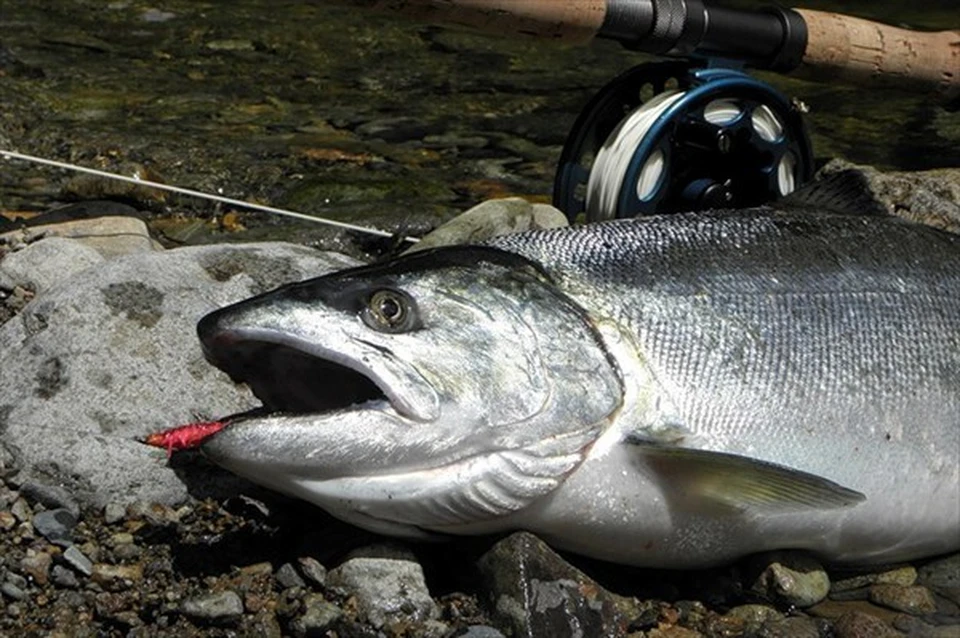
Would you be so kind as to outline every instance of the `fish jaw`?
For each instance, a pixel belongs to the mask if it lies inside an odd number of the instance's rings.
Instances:
[[[451,528],[478,518],[494,518],[521,508],[557,487],[577,465],[620,407],[623,393],[620,374],[588,316],[523,259],[492,249],[439,249],[378,266],[355,269],[288,286],[220,310],[202,319],[197,329],[207,358],[237,381],[245,382],[264,403],[264,411],[235,419],[202,443],[201,450],[218,464],[251,480],[316,503],[338,517],[377,531],[408,536],[411,530]],[[380,298],[382,313],[403,305],[415,318],[380,331],[370,315]]]

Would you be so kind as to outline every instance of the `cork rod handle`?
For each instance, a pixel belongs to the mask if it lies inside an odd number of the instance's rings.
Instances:
[[[838,14],[795,8],[807,25],[808,39],[802,65],[797,74],[816,79],[842,79],[869,86],[894,86],[932,91],[949,103],[960,99],[960,31],[919,32]]]

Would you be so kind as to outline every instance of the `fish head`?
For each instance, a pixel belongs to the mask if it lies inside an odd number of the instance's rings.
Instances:
[[[585,310],[556,288],[548,275],[531,261],[493,248],[457,247],[431,250],[292,284],[211,313],[199,322],[198,331],[207,359],[237,380],[248,384],[265,409],[234,420],[202,445],[204,453],[224,467],[262,484],[310,500],[337,516],[376,531],[417,536],[422,529],[445,530],[514,512],[556,488],[582,459],[586,449],[611,420],[622,400],[621,376]]]

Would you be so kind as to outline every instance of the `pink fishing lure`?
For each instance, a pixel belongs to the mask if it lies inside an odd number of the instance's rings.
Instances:
[[[208,438],[225,427],[227,423],[223,421],[210,421],[208,422],[198,422],[186,424],[148,435],[143,441],[145,444],[166,449],[168,458],[176,451],[190,449],[198,447]]]

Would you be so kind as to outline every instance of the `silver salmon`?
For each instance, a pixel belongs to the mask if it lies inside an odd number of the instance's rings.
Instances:
[[[960,237],[888,217],[810,214],[762,209],[663,216],[499,237],[484,245],[440,248],[296,283],[214,312],[198,324],[207,359],[253,389],[265,410],[233,419],[202,443],[202,451],[220,465],[263,485],[309,500],[343,520],[384,534],[409,537],[492,533],[526,528],[562,549],[632,565],[689,568],[727,562],[749,553],[782,548],[807,549],[836,564],[888,563],[960,549]]]

